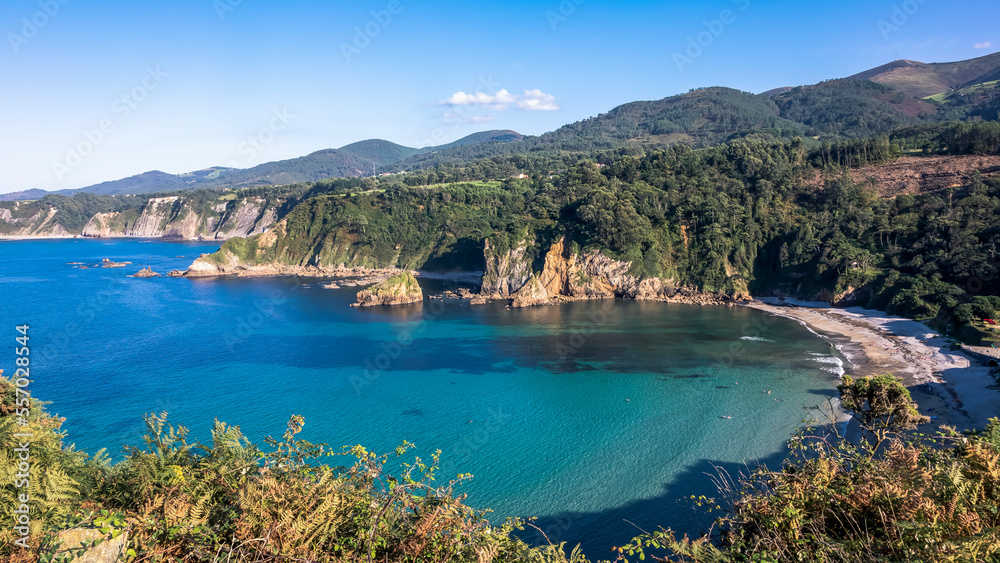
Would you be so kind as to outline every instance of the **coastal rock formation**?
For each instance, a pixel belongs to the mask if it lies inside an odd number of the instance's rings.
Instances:
[[[121,268],[127,265],[131,265],[131,262],[115,262],[105,257],[102,261],[101,266],[104,268]]]
[[[513,296],[511,307],[519,308],[547,304],[550,299],[550,295],[542,283],[537,275],[532,275],[528,282],[516,292]]]
[[[385,305],[399,305],[419,302],[423,301],[423,293],[412,272],[407,271],[391,277],[366,290],[360,291],[357,295],[357,302],[353,306],[361,307]]]
[[[744,282],[738,279],[734,272],[730,274],[737,289],[731,294],[704,292],[695,287],[687,286],[679,287],[674,279],[646,278],[641,279],[631,273],[632,263],[616,260],[596,250],[590,250],[580,254],[573,253],[571,245],[567,239],[563,238],[552,245],[546,254],[543,270],[534,275],[512,296],[511,307],[522,307],[545,304],[557,299],[609,299],[620,297],[641,300],[654,300],[678,303],[705,304],[732,304],[751,298]],[[483,291],[483,296],[498,299],[496,295]]]
[[[146,267],[136,273],[131,277],[140,278],[145,278],[160,277],[160,275],[152,270],[151,267]]]
[[[136,216],[136,211],[99,213],[92,217],[82,231],[83,236],[108,237],[158,237],[176,240],[189,240],[203,238],[226,239],[234,237],[246,237],[263,232],[277,220],[277,211],[272,207],[267,207],[264,198],[251,197],[218,204],[208,209],[196,210],[191,202],[179,196],[151,198]]]
[[[486,263],[486,270],[482,278],[481,294],[484,298],[493,299],[507,299],[524,286],[527,281],[531,278],[532,272],[531,264],[532,260],[530,249],[534,246],[535,242],[533,238],[524,237],[514,246],[501,251],[497,246],[496,242],[489,238],[484,241],[484,255]]]
[[[59,237],[63,236],[164,238],[170,240],[226,239],[234,237],[245,237],[262,233],[280,219],[279,210],[286,200],[250,196],[239,198],[229,194],[212,195],[206,202],[204,194],[147,198],[143,203],[123,210],[98,212],[69,228],[66,214],[60,214],[59,203],[35,201],[0,202],[0,236],[27,237]]]

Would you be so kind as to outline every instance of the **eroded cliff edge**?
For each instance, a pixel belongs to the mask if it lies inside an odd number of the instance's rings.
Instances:
[[[499,233],[484,239],[481,246],[485,264],[479,295],[473,296],[478,301],[505,301],[513,307],[525,307],[550,304],[571,300],[620,298],[696,304],[732,304],[751,299],[745,281],[733,272],[730,281],[732,291],[704,291],[693,285],[679,283],[677,279],[645,276],[639,273],[632,262],[615,259],[596,249],[582,251],[564,235],[543,247],[534,233],[522,232],[517,235]],[[217,253],[201,255],[186,272],[187,277],[228,276],[252,277],[284,275],[323,277],[393,276],[392,288],[377,286],[359,294],[358,306],[409,303],[424,299],[415,292],[395,294],[404,275],[414,279],[408,287],[420,290],[407,264],[403,269],[396,264],[380,268],[378,260],[328,237],[313,240],[305,246],[283,219],[267,232],[247,239],[230,239]]]

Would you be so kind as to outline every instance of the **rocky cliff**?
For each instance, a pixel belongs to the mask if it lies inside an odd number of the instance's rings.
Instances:
[[[205,209],[195,209],[195,202],[189,201],[180,196],[151,198],[137,216],[134,211],[102,213],[96,214],[84,228],[81,234],[85,236],[163,238],[190,240],[195,239],[215,239],[220,240],[236,237],[246,237],[261,233],[277,221],[277,212],[274,206],[268,206],[263,198],[251,197],[218,203]]]
[[[550,301],[550,295],[539,279],[538,275],[532,275],[529,279],[512,297],[511,306],[517,308],[548,304]]]
[[[21,237],[40,236],[70,236],[76,233],[71,233],[55,220],[58,210],[47,206],[34,205],[33,202],[8,202],[0,211],[0,235]]]
[[[423,302],[423,294],[412,271],[406,271],[391,277],[357,294],[357,301],[353,306],[361,307],[387,305],[387,306]]]
[[[632,269],[632,263],[613,259],[596,250],[590,250],[579,254],[572,252],[570,242],[565,238],[555,242],[546,253],[543,270],[532,275],[522,287],[510,296],[512,308],[547,304],[555,300],[576,299],[606,299],[619,297],[633,299],[702,304],[725,304],[732,303],[751,298],[748,291],[739,289],[732,294],[703,292],[694,287],[680,286],[672,279],[648,278],[642,279],[629,273]],[[495,299],[503,298],[487,293],[484,281],[483,295]]]
[[[482,278],[481,294],[485,297],[491,299],[505,299],[510,298],[525,285],[532,275],[532,262],[535,239],[524,234],[513,246],[506,245],[499,247],[493,236],[484,240],[484,254],[486,265],[486,269]],[[501,233],[502,242],[507,243],[506,237]]]
[[[69,236],[162,238],[180,240],[213,239],[222,240],[234,237],[245,237],[262,233],[279,220],[279,209],[284,203],[283,199],[268,200],[261,197],[236,198],[231,194],[192,193],[183,195],[151,198],[135,207],[119,211],[101,211],[79,218],[79,211],[73,210],[76,215],[69,218],[57,204],[35,201],[3,202],[0,206],[0,236],[33,237]],[[77,228],[69,227],[76,220]]]

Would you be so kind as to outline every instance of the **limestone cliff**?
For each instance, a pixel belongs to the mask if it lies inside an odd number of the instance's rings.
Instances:
[[[35,205],[34,202],[9,202],[7,207],[0,210],[0,235],[23,237],[34,236],[69,236],[73,235],[54,219],[58,210],[51,207]]]
[[[136,217],[133,211],[132,216],[127,212],[97,213],[82,230],[83,236],[163,238],[186,240],[210,238],[220,240],[236,237],[246,237],[261,233],[277,221],[277,210],[272,206],[268,206],[263,198],[253,197],[217,204],[207,209],[197,210],[193,202],[178,196],[151,198]]]
[[[630,273],[633,265],[629,262],[615,260],[596,250],[590,250],[580,254],[573,253],[568,239],[564,238],[553,244],[547,253],[542,271],[532,276],[512,297],[511,306],[522,307],[545,304],[557,299],[606,299],[619,297],[643,300],[654,300],[701,304],[726,304],[749,298],[749,293],[738,289],[734,294],[710,293],[703,292],[692,286],[678,286],[674,279],[646,278],[642,279]],[[739,287],[745,287],[745,283],[738,280],[733,284]]]
[[[214,194],[194,193],[148,199],[133,207],[119,211],[100,211],[89,217],[70,216],[60,213],[59,202],[34,201],[0,202],[0,236],[38,237],[68,236],[161,238],[179,240],[214,239],[222,240],[234,237],[244,237],[262,233],[279,219],[279,208],[285,201],[280,199],[272,200],[253,196],[237,198],[230,194]]]
[[[412,271],[407,271],[391,277],[357,294],[357,302],[354,306],[361,307],[385,305],[389,306],[423,302],[423,294]]]
[[[535,244],[534,238],[526,235],[512,247],[500,249],[491,237],[484,240],[484,255],[486,263],[486,269],[482,279],[481,295],[490,299],[505,299],[509,298],[525,285],[532,275],[532,249]]]

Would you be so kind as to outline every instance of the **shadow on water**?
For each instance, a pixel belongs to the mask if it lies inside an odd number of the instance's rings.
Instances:
[[[614,559],[611,547],[624,545],[644,530],[650,532],[663,528],[671,528],[679,536],[686,534],[696,538],[707,532],[721,512],[707,513],[705,508],[695,507],[690,496],[702,496],[718,499],[724,510],[731,496],[719,492],[717,484],[720,479],[730,481],[731,489],[739,489],[734,483],[760,465],[777,470],[787,455],[787,449],[783,449],[763,459],[749,460],[745,463],[733,463],[704,459],[689,467],[663,486],[661,494],[653,498],[638,500],[606,510],[594,512],[565,512],[539,517],[534,523],[538,530],[529,526],[518,536],[531,545],[546,545],[546,538],[554,544],[566,541],[567,552],[579,543],[591,561]],[[595,481],[594,486],[599,488],[602,484]]]

